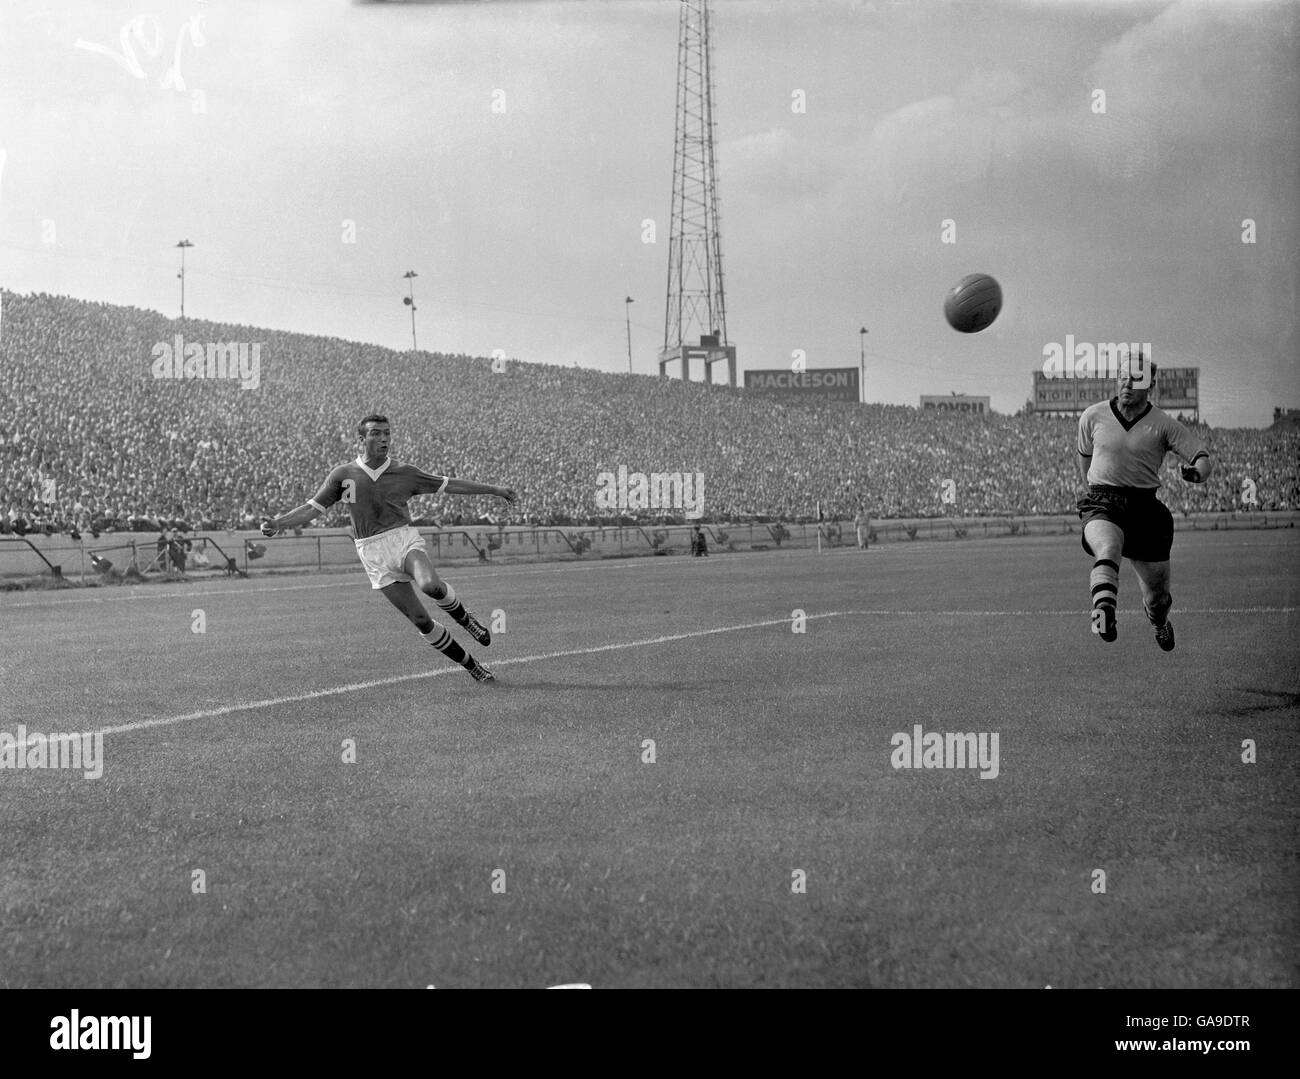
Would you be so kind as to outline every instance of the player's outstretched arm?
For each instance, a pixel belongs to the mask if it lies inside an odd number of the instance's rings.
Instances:
[[[487,484],[482,484],[467,480],[449,479],[442,493],[458,495],[486,495],[503,498],[507,503],[514,503],[517,498],[516,492],[511,489]]]
[[[301,505],[288,513],[272,518],[263,518],[261,525],[261,533],[268,538],[283,530],[296,528],[306,524],[320,516],[322,512],[309,502]]]

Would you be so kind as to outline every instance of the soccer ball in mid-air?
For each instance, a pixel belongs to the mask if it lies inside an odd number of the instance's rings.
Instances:
[[[963,277],[948,293],[945,300],[944,311],[948,322],[956,330],[963,333],[974,333],[983,330],[995,320],[1000,311],[1002,303],[1002,291],[997,281],[987,274],[975,273]]]

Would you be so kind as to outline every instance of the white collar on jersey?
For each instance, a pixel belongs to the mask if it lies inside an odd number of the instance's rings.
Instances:
[[[385,472],[392,462],[391,457],[387,457],[381,467],[374,471],[365,464],[365,460],[363,456],[359,456],[355,463],[368,475],[372,482],[376,480]]]

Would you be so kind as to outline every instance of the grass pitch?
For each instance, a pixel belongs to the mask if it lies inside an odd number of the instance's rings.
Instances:
[[[0,770],[0,986],[547,986],[1178,987],[1296,987],[1300,932],[1297,616],[1300,540],[1293,532],[1179,533],[1174,550],[1175,653],[1160,653],[1140,610],[1131,568],[1121,571],[1119,643],[1107,646],[1088,633],[1086,559],[1073,536],[914,544],[819,554],[801,551],[448,570],[462,600],[485,622],[499,610],[506,628],[481,655],[500,681],[483,687],[428,648],[359,573],[0,597],[0,651],[8,732],[105,732],[103,777],[51,770]],[[891,738],[919,724],[925,731],[998,733],[1000,771],[893,769]],[[1243,763],[1243,739],[1254,740],[1257,763]]]

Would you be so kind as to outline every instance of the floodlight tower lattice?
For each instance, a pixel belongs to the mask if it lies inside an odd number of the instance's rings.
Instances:
[[[664,345],[659,356],[660,375],[665,375],[670,364],[680,360],[683,380],[690,380],[690,363],[693,358],[703,359],[705,380],[712,384],[712,364],[727,361],[729,386],[736,385],[736,350],[728,340],[715,146],[714,83],[711,32],[711,0],[680,0],[675,142]]]

